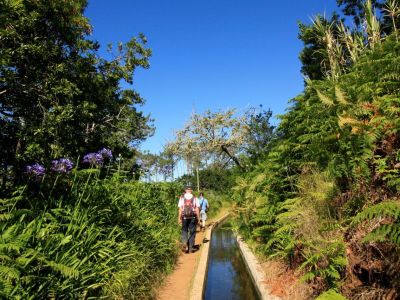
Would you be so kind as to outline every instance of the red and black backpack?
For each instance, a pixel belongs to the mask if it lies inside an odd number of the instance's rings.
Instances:
[[[182,218],[187,219],[195,218],[196,217],[195,210],[195,198],[192,194],[192,197],[189,199],[184,198],[186,197],[181,198],[183,199],[183,203]]]

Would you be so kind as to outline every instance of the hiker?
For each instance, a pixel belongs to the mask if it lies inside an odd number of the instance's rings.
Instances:
[[[209,204],[208,201],[204,196],[203,192],[202,191],[199,195],[200,216],[200,229],[205,230],[205,223],[207,219],[207,215],[206,212],[207,212],[209,208]]]
[[[199,216],[199,203],[197,198],[193,194],[193,190],[191,186],[186,186],[184,195],[180,197],[178,204],[179,209],[178,218],[178,222],[182,227],[182,233],[181,237],[182,245],[182,249],[187,253],[191,253],[195,252],[194,247],[197,221]]]

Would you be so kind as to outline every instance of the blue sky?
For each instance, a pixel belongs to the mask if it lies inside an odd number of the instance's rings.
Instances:
[[[101,53],[105,54],[104,50],[108,43],[124,42],[141,32],[148,37],[148,46],[154,51],[150,61],[150,70],[137,70],[134,80],[134,88],[147,100],[142,110],[155,118],[156,134],[141,145],[141,149],[155,153],[161,151],[164,144],[173,137],[173,131],[181,128],[194,109],[199,114],[207,109],[215,111],[235,107],[241,112],[247,108],[261,104],[266,108],[271,108],[274,114],[283,114],[288,105],[288,101],[302,91],[303,83],[298,56],[303,44],[298,39],[298,21],[309,23],[310,17],[319,13],[330,15],[334,10],[338,10],[335,0],[284,0],[278,1],[256,0],[204,0],[200,1],[188,0],[91,0],[85,14],[90,20],[94,30],[93,38],[99,41],[102,46]]]

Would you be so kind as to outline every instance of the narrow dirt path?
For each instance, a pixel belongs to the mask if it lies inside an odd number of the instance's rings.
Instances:
[[[160,300],[184,300],[188,299],[190,289],[192,285],[193,276],[194,276],[201,251],[202,242],[204,234],[203,232],[197,232],[195,244],[200,245],[200,249],[194,253],[188,254],[182,252],[178,259],[177,263],[173,272],[168,276],[166,278],[163,285],[160,288],[157,294],[157,299]]]
[[[187,254],[182,252],[178,259],[177,263],[174,270],[171,274],[167,276],[163,284],[159,289],[157,293],[157,300],[187,300],[189,297],[189,293],[192,285],[197,283],[192,282],[197,266],[202,248],[202,244],[204,236],[204,232],[200,231],[201,232],[196,232],[196,237],[195,244],[200,246],[199,250],[191,254]],[[221,216],[226,213],[227,209],[221,209],[217,216],[208,221],[206,227],[210,226],[214,220],[216,220]]]

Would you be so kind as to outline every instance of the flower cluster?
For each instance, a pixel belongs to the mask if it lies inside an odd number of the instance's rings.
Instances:
[[[92,166],[100,166],[102,165],[104,161],[103,156],[99,153],[87,153],[83,158],[83,162],[91,165]]]
[[[111,160],[113,158],[111,149],[103,148],[95,153],[90,153],[86,154],[83,158],[83,162],[91,165],[92,166],[102,166],[105,159]],[[66,174],[69,173],[72,169],[74,165],[71,160],[65,158],[61,158],[53,161],[52,162],[50,170],[56,173]],[[26,174],[31,175],[37,178],[44,176],[46,170],[43,165],[36,163],[26,167]]]
[[[90,164],[92,166],[102,166],[104,162],[105,159],[112,159],[112,152],[110,149],[104,148],[95,153],[90,153],[86,154],[83,158],[83,162],[86,163]]]
[[[112,157],[112,151],[110,149],[104,148],[99,151],[97,152],[102,155],[103,159],[104,158],[112,159],[113,155]]]
[[[26,168],[26,173],[30,175],[33,175],[38,178],[44,176],[45,172],[46,169],[41,165],[37,163],[36,163],[32,165],[28,165]]]
[[[73,164],[70,160],[65,158],[60,158],[62,159],[54,160],[52,162],[51,170],[58,173],[68,173],[72,170],[73,166]]]

